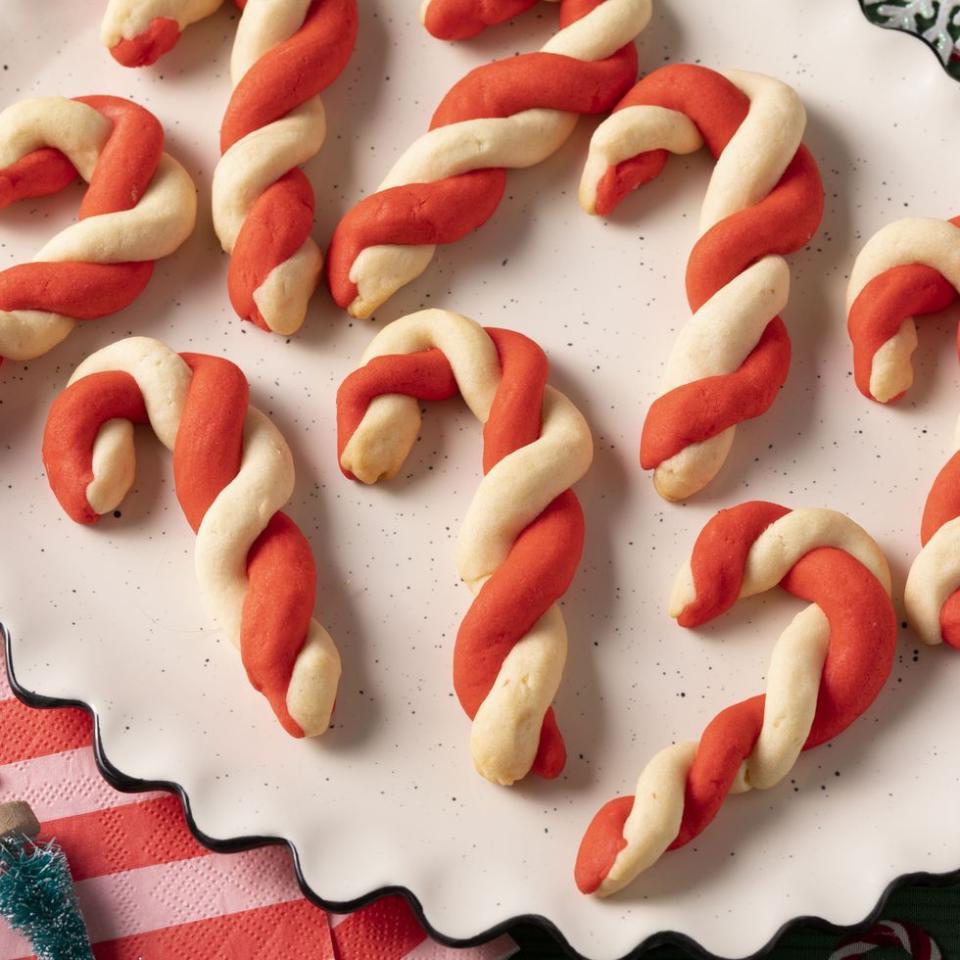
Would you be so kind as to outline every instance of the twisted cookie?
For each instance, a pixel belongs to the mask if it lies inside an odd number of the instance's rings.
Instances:
[[[451,40],[460,40],[469,38],[483,32],[486,28],[506,21],[536,5],[539,0],[423,0],[420,11],[421,20],[429,32],[437,38]]]
[[[303,323],[309,299],[317,286],[323,258],[311,235],[315,197],[308,179],[297,167],[318,153],[325,136],[324,108],[319,94],[340,74],[352,53],[357,31],[357,0],[246,0],[238,26],[230,64],[234,89],[221,126],[221,159],[214,172],[212,198],[214,227],[225,251],[231,255],[228,280],[229,296],[237,314],[265,329],[285,335],[295,332]]]
[[[119,311],[133,302],[149,282],[155,259],[172,254],[192,232],[196,218],[196,192],[191,178],[179,163],[163,151],[164,132],[156,118],[144,108],[117,97],[93,96],[74,99],[51,97],[19,102],[0,113],[0,209],[20,199],[56,193],[80,175],[89,185],[81,206],[78,221],[52,238],[30,262],[0,271],[0,356],[22,361],[41,356],[65,339],[78,321],[94,319]]]
[[[811,604],[789,624],[774,648],[767,680],[767,693],[726,708],[710,722],[698,743],[681,743],[657,753],[641,773],[634,796],[614,799],[599,810],[586,831],[577,858],[575,877],[580,891],[606,896],[623,888],[667,851],[688,843],[710,823],[728,793],[773,787],[791,770],[799,753],[834,738],[871,705],[889,674],[894,651],[896,628],[887,562],[875,543],[860,527],[838,512],[813,509],[791,510],[756,500],[718,513],[700,532],[690,560],[677,575],[669,610],[682,626],[695,627],[728,610],[738,598],[758,594],[778,584]]]
[[[580,201],[586,212],[607,215],[633,189],[655,178],[665,165],[669,153],[688,154],[706,143],[717,162],[701,211],[700,236],[689,257],[686,277],[687,297],[694,314],[677,339],[666,365],[662,392],[648,411],[641,439],[640,461],[644,469],[653,469],[656,489],[667,500],[683,500],[705,487],[720,470],[731,448],[736,424],[767,411],[786,378],[790,360],[790,338],[778,313],[788,302],[789,270],[781,255],[801,249],[815,232],[823,212],[823,190],[816,163],[801,142],[806,112],[792,89],[774,79],[735,70],[723,75],[699,66],[678,65],[661,68],[639,82],[594,133],[580,188]]]
[[[960,216],[950,221],[910,218],[887,225],[869,240],[854,264],[848,288],[849,332],[854,348],[854,370],[857,386],[866,397],[885,403],[896,401],[914,382],[911,357],[918,343],[914,317],[939,311],[955,301],[960,284]],[[960,451],[955,453],[937,476],[927,498],[921,526],[922,549],[912,564],[905,588],[905,603],[912,626],[927,644],[947,643],[960,649]]]
[[[583,550],[584,526],[580,505],[569,487],[582,477],[592,460],[592,439],[585,420],[567,398],[546,384],[548,365],[542,350],[528,338],[508,330],[484,329],[468,318],[443,310],[425,310],[392,322],[373,339],[359,368],[344,381],[337,396],[339,464],[347,477],[369,483],[396,475],[415,442],[420,425],[419,400],[440,400],[460,392],[473,414],[484,424],[484,476],[464,519],[456,554],[459,574],[476,596],[458,632],[454,656],[454,686],[462,707],[472,719],[471,751],[477,771],[491,781],[509,785],[532,771],[544,777],[557,777],[565,762],[565,747],[550,705],[558,688],[566,655],[567,637],[563,617],[555,603],[569,587]]]
[[[87,525],[118,506],[134,481],[133,424],[149,422],[160,441],[173,452],[176,492],[186,518],[196,533],[196,571],[208,608],[239,650],[251,684],[265,695],[284,729],[295,737],[320,735],[329,727],[340,671],[340,657],[328,633],[311,615],[315,603],[316,570],[309,544],[294,522],[278,509],[291,498],[295,466],[284,438],[266,416],[248,403],[249,386],[240,369],[225,359],[199,354],[177,354],[158,341],[139,337],[119,341],[91,355],[75,371],[67,388],[53,403],[44,434],[43,457],[50,485],[69,517]]]
[[[454,242],[485,222],[493,214],[505,190],[506,169],[536,165],[557,150],[572,133],[579,115],[608,111],[636,78],[636,51],[632,41],[645,28],[651,16],[651,0],[562,0],[560,7],[561,30],[539,52],[516,56],[474,69],[448,92],[432,118],[430,130],[402,154],[376,192],[353,207],[336,228],[328,254],[329,282],[335,301],[355,316],[367,317],[396,291],[425,271],[438,245]]]

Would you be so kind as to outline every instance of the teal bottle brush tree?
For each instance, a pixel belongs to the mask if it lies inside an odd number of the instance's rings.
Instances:
[[[20,802],[0,803],[0,916],[30,941],[39,960],[93,960],[85,926],[75,894],[71,875],[65,854],[55,841],[36,842],[40,824],[27,804]]]

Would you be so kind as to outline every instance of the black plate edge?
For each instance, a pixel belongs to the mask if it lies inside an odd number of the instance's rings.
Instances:
[[[7,677],[12,691],[19,700],[30,707],[40,709],[78,708],[84,710],[93,720],[93,752],[99,772],[112,787],[123,793],[166,792],[179,798],[189,830],[199,843],[216,853],[234,853],[270,845],[284,845],[289,849],[298,885],[305,898],[329,913],[348,914],[384,897],[398,895],[405,899],[423,927],[433,939],[449,947],[469,947],[479,945],[511,931],[517,924],[529,924],[550,935],[570,960],[589,960],[572,948],[558,928],[547,917],[532,914],[515,916],[469,938],[455,938],[445,935],[430,924],[416,895],[404,886],[384,886],[352,900],[338,901],[322,898],[309,887],[302,872],[297,851],[291,842],[276,836],[250,836],[219,839],[208,836],[199,829],[193,817],[189,798],[184,788],[175,782],[162,780],[142,780],[125,774],[113,765],[105,754],[100,733],[99,719],[94,708],[84,701],[46,696],[27,689],[16,679],[12,655],[12,634],[0,621],[0,633],[5,649]],[[852,935],[872,925],[878,920],[889,897],[902,886],[917,884],[940,887],[960,883],[960,868],[944,874],[920,872],[901,875],[888,884],[874,909],[860,922],[847,926],[837,925],[817,916],[801,916],[785,922],[764,946],[743,960],[766,960],[782,936],[799,927],[810,927],[839,936]],[[619,960],[637,960],[654,948],[670,945],[683,949],[698,960],[724,960],[720,956],[707,951],[687,935],[672,931],[663,931],[646,938]]]
[[[947,64],[943,62],[934,44],[921,35],[896,27],[883,25],[872,20],[866,9],[866,0],[858,0],[860,10],[864,18],[870,26],[880,29],[895,32],[918,41],[930,51],[945,74],[954,82],[958,82],[958,78],[951,74]]]

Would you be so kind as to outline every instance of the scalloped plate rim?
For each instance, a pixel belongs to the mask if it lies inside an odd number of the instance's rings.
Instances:
[[[485,943],[511,931],[518,924],[528,924],[549,935],[571,960],[588,960],[573,948],[559,930],[547,917],[536,914],[515,915],[467,938],[452,937],[435,928],[427,919],[418,898],[410,889],[401,885],[376,888],[352,900],[338,901],[322,898],[310,887],[302,871],[297,847],[290,841],[276,836],[257,835],[214,838],[201,831],[194,820],[189,795],[181,784],[168,780],[145,780],[128,775],[113,764],[106,755],[101,738],[99,717],[93,706],[82,700],[49,696],[29,690],[18,682],[13,662],[12,635],[0,618],[0,639],[3,643],[7,678],[11,689],[19,701],[33,709],[55,709],[78,708],[86,712],[93,722],[93,754],[98,771],[108,784],[122,793],[135,794],[160,791],[179,798],[189,832],[202,846],[216,853],[227,854],[271,846],[286,846],[290,853],[296,881],[305,898],[319,908],[332,913],[349,914],[385,897],[400,896],[406,901],[422,926],[434,940],[452,948],[466,948]],[[761,960],[770,956],[782,937],[798,928],[810,926],[845,937],[866,930],[878,921],[890,897],[901,887],[912,884],[940,887],[960,883],[959,865],[955,870],[940,874],[921,871],[899,875],[888,883],[875,906],[862,921],[848,925],[836,924],[821,916],[803,915],[784,922],[766,944],[742,960]],[[675,931],[665,930],[647,937],[619,960],[633,960],[660,946],[671,945],[691,951],[704,960],[724,960],[720,956],[707,950],[689,936]]]

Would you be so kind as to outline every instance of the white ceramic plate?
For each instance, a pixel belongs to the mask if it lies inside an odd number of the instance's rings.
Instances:
[[[898,410],[870,404],[854,391],[843,309],[844,280],[861,241],[886,221],[907,214],[955,215],[960,93],[922,44],[866,24],[854,0],[727,0],[722,5],[658,0],[655,20],[639,43],[644,71],[678,59],[769,72],[796,86],[809,109],[808,143],[821,163],[828,200],[823,228],[808,251],[791,258],[795,286],[785,317],[795,344],[790,380],[771,413],[739,430],[733,458],[705,496],[682,508],[661,502],[635,460],[640,426],[670,344],[686,315],[682,274],[710,164],[705,157],[674,161],[663,178],[626,202],[610,224],[584,216],[574,200],[590,123],[549,163],[510,177],[506,201],[482,231],[440,254],[430,271],[380,311],[377,323],[351,322],[320,293],[302,334],[285,343],[235,321],[224,293],[225,265],[204,212],[198,232],[177,255],[160,263],[145,296],[121,315],[89,324],[41,361],[0,368],[3,525],[0,542],[0,612],[11,633],[15,676],[25,689],[86,701],[98,714],[106,756],[129,777],[176,781],[188,794],[197,827],[212,838],[277,835],[294,843],[305,881],[317,896],[342,903],[394,884],[413,892],[433,929],[451,938],[469,938],[521,914],[545,916],[583,955],[611,960],[661,931],[675,930],[724,955],[743,955],[761,948],[790,917],[815,914],[844,925],[863,919],[894,876],[960,866],[957,707],[960,658],[945,649],[923,650],[905,630],[891,680],[870,712],[834,743],[803,756],[789,781],[771,792],[731,798],[709,830],[610,902],[581,897],[571,879],[580,834],[600,803],[631,788],[647,757],[673,740],[695,738],[718,709],[762,689],[771,644],[797,605],[779,594],[743,604],[706,630],[683,632],[665,614],[669,583],[700,527],[720,507],[754,497],[840,509],[868,528],[889,553],[899,587],[916,548],[922,498],[947,453],[958,406],[952,315],[924,323],[916,388]],[[403,480],[376,490],[350,484],[336,470],[333,395],[378,326],[424,304],[449,306],[486,323],[515,327],[535,337],[551,356],[553,381],[581,406],[596,432],[596,464],[579,488],[589,529],[582,569],[565,601],[572,649],[557,707],[571,757],[563,779],[498,789],[473,774],[466,747],[468,725],[451,693],[451,644],[469,596],[453,569],[455,532],[479,476],[480,431],[459,403],[434,406]],[[246,369],[256,404],[273,416],[295,449],[299,483],[290,510],[310,538],[321,570],[318,615],[338,640],[345,662],[334,731],[317,743],[289,740],[243,679],[240,659],[203,616],[192,572],[193,539],[173,497],[169,456],[153,441],[142,442],[138,484],[119,517],[82,529],[61,515],[43,476],[38,450],[46,408],[76,363],[93,349],[133,332],[159,337],[178,349],[224,353]],[[556,24],[550,4],[465,45],[443,44],[421,31],[412,1],[364,0],[359,44],[348,70],[326,97],[331,135],[309,172],[318,193],[318,236],[324,243],[334,223],[420,131],[445,90],[472,65],[540,45]],[[206,211],[235,13],[229,8],[193,29],[159,67],[133,73],[114,64],[97,40],[98,4],[56,3],[4,0],[0,105],[35,94],[111,93],[136,97],[164,120],[172,151],[196,174]],[[74,211],[80,189],[51,202],[23,203],[0,217],[0,265],[26,260]]]

